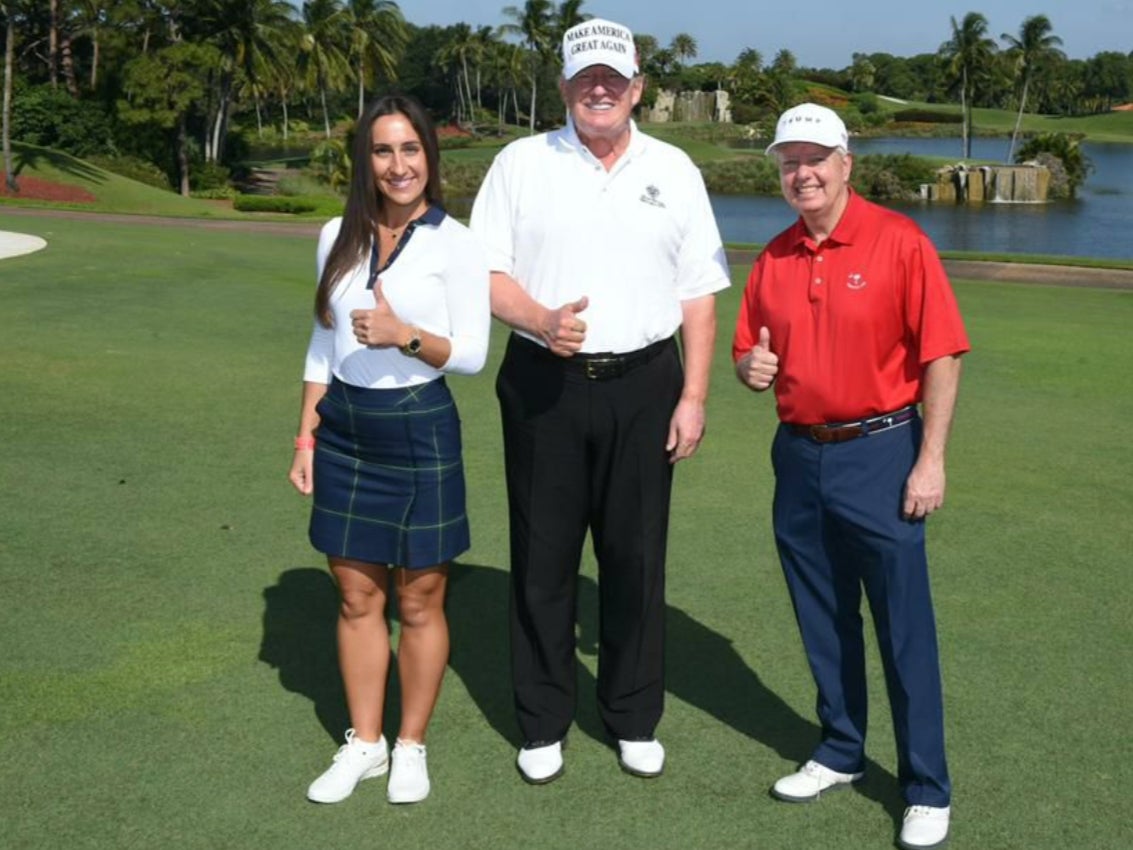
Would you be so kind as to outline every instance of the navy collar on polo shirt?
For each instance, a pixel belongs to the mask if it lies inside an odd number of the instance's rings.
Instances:
[[[366,289],[372,289],[379,275],[391,266],[408,243],[417,227],[422,224],[436,227],[440,225],[446,217],[446,213],[442,207],[430,204],[422,214],[409,222],[404,233],[384,264],[378,269],[378,261],[377,240],[372,240],[369,278]]]

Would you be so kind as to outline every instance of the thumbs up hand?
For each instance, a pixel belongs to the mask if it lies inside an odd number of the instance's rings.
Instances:
[[[382,291],[382,286],[380,278],[373,286],[374,308],[367,310],[361,309],[350,311],[353,333],[360,344],[368,346],[383,347],[399,345],[403,324],[394,313]]]
[[[583,296],[576,301],[567,303],[555,310],[547,310],[539,327],[540,336],[552,352],[563,357],[571,356],[580,350],[585,337],[587,325],[578,315],[588,307],[588,296]]]
[[[765,325],[760,329],[757,343],[748,354],[743,356],[736,364],[736,374],[744,384],[757,391],[766,390],[774,381],[778,371],[779,358],[771,349],[769,329]]]

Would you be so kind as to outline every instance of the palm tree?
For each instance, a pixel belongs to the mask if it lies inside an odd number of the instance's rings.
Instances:
[[[1020,28],[1018,38],[1006,33],[1001,35],[1001,39],[1008,44],[1008,52],[1015,60],[1017,70],[1022,79],[1022,91],[1020,96],[1018,113],[1005,162],[1011,163],[1028,95],[1028,89],[1037,68],[1052,58],[1061,58],[1063,54],[1057,49],[1062,43],[1061,37],[1051,34],[1052,26],[1046,15],[1038,14],[1025,19]]]
[[[365,99],[366,63],[370,60],[371,66],[387,79],[394,80],[397,76],[397,65],[404,51],[408,38],[405,22],[397,3],[392,0],[348,0],[351,35],[350,51],[355,63],[358,88],[358,117],[362,116]]]
[[[537,81],[547,56],[551,49],[553,19],[551,3],[547,0],[526,0],[524,7],[508,6],[502,10],[505,17],[510,18],[511,22],[499,26],[499,33],[506,35],[517,35],[521,37],[529,52],[531,91],[530,121],[529,132],[534,135],[536,112]]]
[[[328,88],[340,89],[351,74],[346,49],[350,42],[349,21],[347,13],[339,0],[305,0],[302,10],[304,32],[301,44],[300,63],[306,82],[319,91],[324,121],[325,135],[329,140],[331,133],[326,93]]]
[[[954,16],[950,18],[952,38],[941,46],[940,52],[947,64],[947,70],[959,84],[961,97],[963,157],[971,158],[972,97],[977,79],[987,73],[996,47],[995,42],[986,36],[988,23],[985,16],[976,12],[969,12],[959,25]]]
[[[9,191],[13,193],[19,191],[12,163],[12,155],[10,133],[10,119],[13,81],[13,65],[15,49],[15,24],[16,10],[14,2],[0,2],[0,17],[3,17],[5,26],[5,49],[2,117],[2,141],[5,175],[5,183]]]
[[[216,112],[211,127],[211,137],[206,143],[206,160],[221,161],[237,74],[242,73],[246,81],[253,86],[257,85],[259,71],[265,62],[271,64],[281,52],[280,44],[282,31],[292,18],[293,8],[286,0],[205,0],[193,24],[200,28],[204,41],[218,48],[220,59]]]
[[[581,11],[584,0],[563,0],[558,6],[554,13],[554,27],[557,41],[561,41],[567,30],[593,17]]]
[[[676,58],[678,62],[696,57],[698,52],[698,46],[695,38],[687,33],[682,32],[674,36],[670,44],[669,49]]]
[[[101,34],[109,19],[109,3],[98,0],[80,0],[72,6],[72,16],[73,36],[86,36],[91,42],[90,74],[88,84],[93,92],[97,87],[101,48]]]
[[[466,113],[469,124],[474,122],[474,111],[469,68],[469,58],[476,66],[482,54],[482,45],[478,34],[466,23],[457,23],[450,28],[452,35],[448,42],[438,50],[433,59],[434,63],[447,74],[451,66],[456,68],[455,83],[458,106],[457,122],[464,122]]]
[[[793,76],[797,71],[798,65],[797,60],[793,53],[789,50],[784,48],[779,50],[775,55],[770,66],[770,71],[788,76]]]

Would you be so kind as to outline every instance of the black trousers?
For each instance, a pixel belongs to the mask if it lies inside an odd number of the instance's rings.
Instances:
[[[565,737],[575,712],[576,655],[575,632],[579,561],[588,528],[591,533],[599,571],[599,640],[597,694],[601,719],[613,738],[651,739],[662,714],[664,689],[664,573],[672,473],[665,448],[670,419],[683,386],[683,370],[672,340],[652,359],[608,380],[591,380],[581,370],[513,335],[497,377],[497,393],[502,413],[510,524],[511,574],[510,627],[513,686],[519,726],[526,741],[548,743]]]

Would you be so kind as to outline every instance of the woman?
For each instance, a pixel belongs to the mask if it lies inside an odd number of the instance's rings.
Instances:
[[[459,418],[443,374],[475,374],[485,363],[489,331],[489,274],[485,257],[468,230],[443,212],[437,136],[421,104],[408,97],[386,96],[372,103],[359,123],[353,151],[353,175],[344,215],[323,227],[318,246],[319,283],[315,303],[316,321],[307,354],[298,434],[289,479],[302,494],[314,494],[309,539],[327,558],[342,598],[337,628],[339,659],[352,726],[329,769],[310,784],[307,797],[328,804],[346,799],[361,780],[391,772],[386,796],[393,803],[419,802],[429,794],[425,741],[426,728],[438,696],[450,644],[443,606],[449,560],[469,548]],[[402,628],[397,661],[402,693],[400,729],[391,755],[381,730],[390,652],[389,630],[384,614],[392,575]]]

